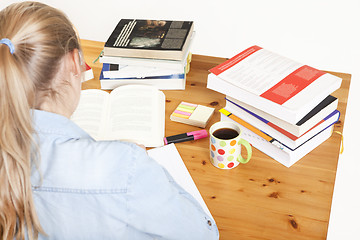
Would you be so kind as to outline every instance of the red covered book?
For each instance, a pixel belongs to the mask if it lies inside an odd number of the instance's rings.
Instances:
[[[86,63],[85,62],[85,66],[86,68],[84,74],[84,80],[87,81],[93,79],[94,77],[93,71],[91,67]]]
[[[340,87],[342,79],[330,74],[302,64],[257,46],[252,46],[219,65],[209,70],[208,83],[207,87],[213,90],[220,92],[268,113],[292,124],[296,124],[301,119],[325,98]]]

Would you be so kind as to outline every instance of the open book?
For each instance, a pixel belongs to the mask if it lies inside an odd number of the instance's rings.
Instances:
[[[121,140],[134,142],[145,145],[147,147],[155,147],[162,146],[163,142],[165,127],[165,95],[160,91],[152,86],[140,85],[127,85],[116,88],[109,94],[108,92],[96,89],[82,90],[79,104],[71,119],[92,136],[95,140]]]

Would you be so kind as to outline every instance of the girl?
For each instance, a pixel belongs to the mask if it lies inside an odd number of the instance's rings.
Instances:
[[[63,13],[46,5],[35,2],[24,2],[11,5],[0,12],[0,192],[0,239],[179,239],[217,239],[219,235],[214,221],[208,216],[191,196],[177,185],[162,167],[148,157],[145,150],[135,144],[117,141],[95,141],[69,119],[78,104],[80,94],[83,64],[81,60],[81,50],[78,38],[71,23]]]

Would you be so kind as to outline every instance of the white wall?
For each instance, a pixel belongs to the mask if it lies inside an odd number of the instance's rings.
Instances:
[[[105,41],[117,23],[122,18],[128,18],[178,20],[195,20],[196,37],[192,47],[193,53],[223,57],[230,57],[251,45],[256,44],[275,52],[319,69],[349,73],[353,74],[351,85],[344,131],[345,150],[339,161],[328,239],[353,239],[360,234],[357,231],[360,197],[357,176],[360,171],[360,166],[357,147],[359,133],[357,121],[359,114],[357,105],[360,101],[359,91],[360,71],[359,61],[360,57],[360,0],[304,0],[300,1],[282,0],[225,0],[219,1],[209,0],[205,1],[187,0],[172,1],[166,0],[139,0],[131,1],[109,0],[90,0],[68,1],[42,0],[44,2],[61,9],[68,15],[78,29],[82,38],[94,40]],[[15,1],[1,0],[0,9]]]

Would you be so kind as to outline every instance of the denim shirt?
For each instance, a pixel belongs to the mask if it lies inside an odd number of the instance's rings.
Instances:
[[[194,198],[180,187],[163,168],[147,155],[146,151],[134,144],[118,141],[96,141],[69,119],[60,115],[43,111],[35,110],[34,115],[35,138],[37,139],[41,156],[37,164],[33,164],[31,180],[33,188],[33,196],[36,210],[41,224],[47,236],[40,235],[38,239],[132,239],[199,239],[210,240],[219,238],[218,229],[213,219],[208,216]]]

